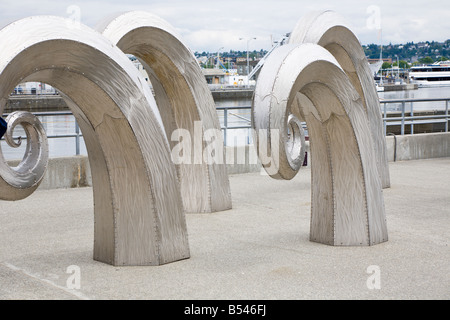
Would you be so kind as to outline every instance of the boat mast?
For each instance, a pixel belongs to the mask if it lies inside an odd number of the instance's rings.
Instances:
[[[381,26],[379,30],[380,42],[380,58],[381,64],[383,64],[382,53],[382,31]],[[380,83],[382,86],[383,82],[383,70],[381,65],[381,72]]]

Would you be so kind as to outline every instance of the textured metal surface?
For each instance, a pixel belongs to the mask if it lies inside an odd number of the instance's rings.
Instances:
[[[45,131],[39,119],[31,113],[22,111],[12,113],[6,118],[7,128],[5,135],[5,140],[10,147],[16,148],[21,146],[22,142],[21,136],[17,142],[13,140],[13,133],[16,126],[19,125],[23,127],[26,133],[27,141],[24,157],[17,167],[13,168],[9,167],[4,161],[0,161],[0,187],[2,191],[0,198],[6,200],[19,200],[25,198],[35,191],[43,179],[48,159],[48,144]],[[3,157],[2,152],[0,147],[0,157]]]
[[[99,25],[98,30],[126,53],[136,56],[145,67],[154,89],[156,99],[165,127],[167,136],[172,150],[177,142],[171,139],[173,132],[178,129],[186,129],[192,139],[200,142],[201,148],[194,148],[194,140],[191,148],[193,151],[190,163],[182,163],[177,166],[180,180],[183,203],[187,212],[212,212],[230,209],[232,205],[229,182],[224,157],[219,162],[195,161],[195,151],[203,158],[203,150],[207,150],[207,143],[202,134],[206,132],[218,132],[215,136],[218,145],[223,146],[223,139],[214,101],[198,62],[193,54],[182,41],[173,27],[160,18],[147,12],[136,11],[124,13],[104,21]],[[195,122],[201,121],[201,132],[196,132]]]
[[[365,54],[359,41],[343,17],[334,11],[323,11],[319,12],[313,12],[301,19],[296,26],[290,36],[289,43],[293,44],[308,43],[318,44],[328,50],[334,56],[348,76],[353,86],[361,97],[363,105],[368,115],[372,137],[374,144],[378,170],[380,175],[383,188],[388,188],[390,184],[389,170],[386,145],[383,130],[383,124],[381,110],[372,72],[370,70]]]
[[[270,55],[258,78],[252,109],[253,122],[259,155],[267,150],[272,162],[263,166],[271,177],[282,179],[290,179],[298,173],[298,167],[289,160],[299,153],[290,146],[288,132],[288,122],[292,115],[307,122],[309,132],[312,162],[312,186],[311,241],[334,245],[373,245],[387,240],[387,232],[381,183],[377,167],[375,150],[367,113],[360,96],[349,78],[333,55],[321,46],[314,44],[289,44],[279,48]]]
[[[95,224],[94,259],[116,265],[157,265],[190,257],[185,218],[176,170],[171,158],[169,146],[162,120],[151,92],[137,70],[122,51],[99,33],[81,24],[74,26],[72,22],[62,18],[46,16],[28,18],[12,23],[0,31],[0,113],[13,87],[21,82],[38,81],[50,84],[61,92],[78,120],[86,142],[93,178],[95,214]],[[29,128],[28,132],[30,161],[27,157],[17,169],[8,168],[4,160],[0,161],[0,198],[14,201],[23,197],[23,187],[34,189],[33,176],[37,176],[45,165],[46,142],[37,122],[25,114],[17,115],[18,120],[9,119],[11,127],[25,119],[25,125],[35,129],[36,133]],[[32,174],[22,179],[21,174],[30,170]],[[30,181],[31,186],[22,185],[22,180]]]

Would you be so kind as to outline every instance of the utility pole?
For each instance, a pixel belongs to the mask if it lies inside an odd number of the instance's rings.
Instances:
[[[224,49],[224,47],[222,47],[218,49],[217,54],[216,68],[219,69],[219,62],[220,54],[220,50]]]
[[[249,67],[249,42],[252,40],[256,40],[256,37],[251,38],[247,39],[247,76],[250,72]],[[239,40],[244,40],[244,38],[240,38]]]
[[[399,73],[400,75],[400,71],[399,58],[397,54],[395,55],[397,58],[397,69],[398,67],[397,72],[397,79],[399,80],[400,78]]]

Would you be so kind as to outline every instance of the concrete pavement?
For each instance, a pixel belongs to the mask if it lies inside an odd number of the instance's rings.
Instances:
[[[0,299],[203,299],[222,300],[259,299],[264,300],[299,299],[450,299],[450,252],[449,248],[450,204],[450,158],[396,162],[390,162],[391,188],[383,190],[388,224],[389,241],[372,247],[335,247],[309,242],[310,196],[310,168],[304,168],[292,181],[278,181],[257,173],[230,175],[233,204],[232,210],[210,214],[188,214],[187,218],[191,255],[190,259],[156,267],[115,267],[92,260],[93,236],[93,205],[92,188],[63,189],[38,191],[27,199],[16,202],[0,201]]]

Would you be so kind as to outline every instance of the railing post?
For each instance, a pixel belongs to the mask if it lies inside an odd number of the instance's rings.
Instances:
[[[227,136],[228,120],[228,109],[226,106],[224,109],[224,146],[227,146]]]
[[[449,104],[449,100],[446,100],[445,116],[446,120],[445,125],[445,132],[448,132],[448,125],[449,119],[448,115],[449,116],[448,112]]]
[[[76,154],[77,156],[80,155],[80,132],[78,124],[76,120],[75,121],[75,128],[76,138],[75,136],[76,144]]]
[[[402,101],[402,105],[401,109],[402,108],[401,112],[402,116],[401,125],[401,135],[404,135],[405,125],[405,101]]]
[[[399,126],[398,121],[401,120],[401,135],[405,135],[405,130],[406,118],[410,119],[411,134],[414,134],[414,128],[415,124],[430,123],[436,122],[445,123],[445,132],[449,132],[449,128],[450,116],[449,112],[450,98],[441,98],[439,99],[384,99],[386,100],[380,99],[380,103],[382,109],[383,119],[384,135],[388,136],[387,127],[391,125]],[[229,127],[228,120],[228,116],[229,110],[238,110],[247,109],[251,110],[251,106],[234,106],[226,107],[218,106],[217,108],[218,116],[220,117],[219,111],[223,111],[223,132],[224,144],[226,147],[227,143],[228,129],[234,130],[239,129],[248,129],[247,140],[247,144],[250,144],[252,137],[252,131],[251,120],[231,112],[231,116],[237,117],[248,122],[250,126],[234,126]],[[414,116],[414,102],[425,102],[427,101],[445,101],[445,115],[441,114],[432,116]],[[81,138],[83,135],[75,119],[75,133],[48,136],[49,139],[56,138],[75,138],[76,148],[76,155],[81,155]],[[387,117],[387,104],[393,104],[401,103],[401,118],[397,116]],[[41,117],[67,115],[74,115],[70,112],[35,112],[34,114]],[[411,103],[410,116],[406,117],[406,103]],[[3,116],[7,116],[9,114],[3,114]]]

